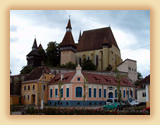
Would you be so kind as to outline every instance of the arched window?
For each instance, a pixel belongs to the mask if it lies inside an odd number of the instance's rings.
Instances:
[[[96,66],[98,66],[98,55],[96,55]]]
[[[109,98],[113,98],[113,93],[111,92],[109,92],[108,95]]]
[[[76,97],[82,97],[82,87],[76,87]]]

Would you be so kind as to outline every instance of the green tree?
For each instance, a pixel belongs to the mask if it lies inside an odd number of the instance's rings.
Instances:
[[[41,56],[42,56],[42,61],[43,59],[44,64],[47,64],[47,56],[44,50],[45,49],[39,49],[38,51]]]
[[[121,80],[121,77],[119,73],[118,69],[115,69],[117,82],[117,88],[118,100],[120,103],[120,108],[121,106],[121,97],[122,97],[121,93],[120,89],[121,91],[120,87],[121,88],[120,84]]]
[[[50,66],[54,66],[54,67],[58,65],[59,63],[60,65],[60,56],[59,45],[55,42],[49,42],[47,46],[46,52],[47,56],[47,65]]]
[[[22,67],[22,70],[20,72],[20,74],[28,74],[29,73],[34,69],[30,66],[26,66]]]
[[[107,71],[111,71],[112,69],[112,67],[109,63],[108,68],[107,66],[105,70]]]
[[[75,69],[76,67],[76,65],[71,62],[66,63],[64,66],[64,64],[59,67],[64,68]]]
[[[141,73],[139,72],[137,72],[137,79],[139,80],[143,79],[143,77]]]
[[[92,61],[90,59],[86,60],[85,57],[82,64],[82,69],[85,70],[96,70],[96,65],[94,65]]]
[[[61,91],[63,83],[62,84],[62,80],[58,83],[58,87],[59,93],[58,92],[59,100],[59,107],[60,107],[62,95]]]

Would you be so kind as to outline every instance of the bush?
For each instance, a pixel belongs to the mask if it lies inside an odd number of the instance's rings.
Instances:
[[[64,68],[75,69],[76,67],[76,65],[71,62],[66,63],[64,66],[64,64],[59,67]]]
[[[96,70],[96,65],[94,65],[90,59],[86,60],[87,59],[84,59],[82,65],[82,69],[85,70]]]

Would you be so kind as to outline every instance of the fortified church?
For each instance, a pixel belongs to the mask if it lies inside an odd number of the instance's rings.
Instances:
[[[121,62],[122,62],[120,50],[110,27],[100,28],[101,29],[96,29],[85,31],[84,31],[81,36],[81,32],[80,31],[78,43],[75,43],[74,39],[72,35],[72,31],[71,20],[69,19],[66,29],[66,32],[62,41],[60,44],[61,57],[60,64],[67,64],[65,63],[71,62],[75,64],[82,64],[84,58],[92,60],[93,63],[97,66],[97,70],[101,71],[107,69],[105,68],[109,66],[107,65],[111,65],[114,70]]]

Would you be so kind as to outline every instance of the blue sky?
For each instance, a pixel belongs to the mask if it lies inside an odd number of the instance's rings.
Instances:
[[[99,28],[106,27],[110,26],[113,32],[114,36],[121,51],[121,56],[124,61],[127,58],[132,59],[137,61],[137,67],[138,71],[142,73],[143,77],[150,74],[150,10],[11,10],[10,13],[10,67],[13,76],[19,73],[23,66],[27,65],[26,56],[31,50],[35,36],[36,34],[37,43],[40,44],[40,42],[45,50],[47,45],[50,41],[55,41],[59,44],[62,40],[66,31],[66,27],[70,14],[71,18],[72,32],[75,42],[77,43],[80,30],[82,32],[86,30],[94,29]]]

